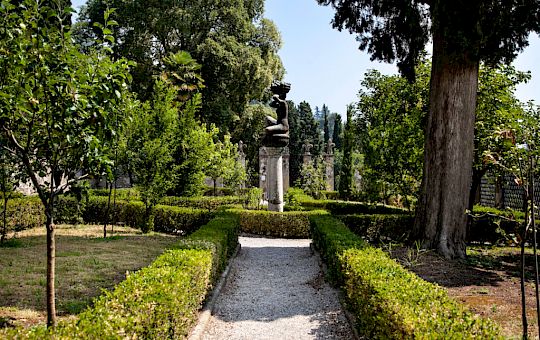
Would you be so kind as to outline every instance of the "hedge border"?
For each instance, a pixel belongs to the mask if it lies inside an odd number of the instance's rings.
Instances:
[[[216,280],[238,245],[238,217],[233,214],[220,214],[220,215],[158,257],[151,265],[131,274],[111,292],[106,292],[95,300],[93,306],[84,311],[74,320],[62,321],[52,330],[43,326],[27,329],[20,328],[0,331],[0,335],[18,339],[44,339],[103,338],[112,339],[135,338],[186,338],[198,320],[198,312]]]
[[[355,317],[359,333],[371,339],[401,339],[405,338],[436,339],[468,339],[477,338],[486,339],[501,338],[498,326],[492,320],[479,318],[453,299],[449,298],[445,290],[434,284],[426,282],[402,267],[381,250],[372,247],[353,233],[340,221],[330,216],[312,216],[310,219],[314,245],[328,265],[329,275],[345,292],[349,308]]]
[[[293,238],[307,238],[311,237],[309,217],[316,215],[324,215],[329,213],[324,210],[302,211],[280,212],[275,212],[260,210],[228,209],[228,211],[239,216],[239,223],[241,232],[252,234],[272,237]]]

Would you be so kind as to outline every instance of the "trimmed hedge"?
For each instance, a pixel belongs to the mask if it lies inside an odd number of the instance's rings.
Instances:
[[[328,214],[328,212],[321,210],[294,212],[282,212],[260,211],[236,209],[228,210],[238,215],[239,217],[240,231],[247,233],[275,237],[302,238],[310,238],[310,226],[309,217],[315,215]]]
[[[154,230],[159,232],[189,234],[210,220],[211,214],[207,210],[177,207],[162,205],[157,205],[154,209]],[[128,202],[120,200],[116,202],[116,207],[113,212],[113,207],[112,202],[109,214],[109,221],[113,221],[113,216],[116,216],[116,220],[134,228],[144,228],[145,207],[143,203],[139,201],[134,201]],[[108,197],[93,197],[89,201],[83,215],[84,221],[88,223],[103,223],[106,219]]]
[[[378,243],[390,241],[404,242],[408,240],[413,228],[414,220],[414,216],[407,214],[390,214],[392,215],[376,214],[367,215],[348,215],[338,216],[339,219],[355,234],[372,243]]]
[[[235,216],[223,214],[182,241],[172,249],[166,251],[149,266],[131,274],[111,292],[107,292],[95,300],[94,305],[80,314],[77,319],[60,322],[54,330],[41,327],[29,329],[11,329],[0,331],[0,335],[10,338],[27,339],[72,339],[76,338],[93,339],[155,339],[186,338],[197,321],[199,309],[212,286],[213,281],[218,275],[237,246],[238,238],[238,221]]]
[[[349,308],[355,316],[359,333],[369,339],[407,339],[411,338],[432,339],[468,339],[473,338],[486,339],[501,338],[499,329],[491,320],[479,318],[448,296],[445,290],[434,284],[426,282],[402,267],[381,250],[373,248],[354,234],[340,221],[329,216],[312,216],[310,219],[314,244],[328,265],[330,277],[343,287],[347,297]]]
[[[236,196],[219,196],[211,197],[207,196],[199,197],[182,197],[168,196],[161,199],[160,203],[163,205],[167,205],[181,207],[190,207],[194,208],[205,209],[209,211],[214,211],[223,206],[228,206],[237,204],[241,204],[243,201],[240,197]]]
[[[339,215],[354,214],[405,214],[410,213],[405,209],[379,204],[371,204],[360,202],[333,200],[317,200],[305,195],[298,195],[296,198],[302,207],[306,209],[318,209],[316,210],[324,209],[329,211],[333,214]]]
[[[116,191],[116,200],[124,200],[128,201],[135,200],[140,200],[140,193],[137,189],[133,188],[117,188]],[[90,189],[89,192],[90,196],[107,197],[109,196],[109,189]],[[114,190],[111,195],[111,201],[113,198]]]

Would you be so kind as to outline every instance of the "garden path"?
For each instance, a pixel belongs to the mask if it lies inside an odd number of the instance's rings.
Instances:
[[[325,282],[319,259],[310,249],[310,240],[273,239],[249,237],[240,237],[241,249],[231,266],[230,276],[216,301],[214,312],[201,338],[206,339],[350,339],[354,337],[338,299],[338,292]]]

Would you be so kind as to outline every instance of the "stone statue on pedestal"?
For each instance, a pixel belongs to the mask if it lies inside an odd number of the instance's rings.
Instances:
[[[271,86],[271,90],[274,94],[270,106],[276,109],[277,119],[267,116],[266,119],[267,126],[265,129],[265,136],[263,140],[263,145],[271,147],[284,147],[288,145],[289,141],[288,105],[285,97],[290,90],[290,84],[278,81],[274,81]]]

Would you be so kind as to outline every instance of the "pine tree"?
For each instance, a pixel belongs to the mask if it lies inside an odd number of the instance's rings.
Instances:
[[[479,65],[481,61],[493,65],[501,62],[509,64],[527,44],[530,31],[540,32],[540,2],[536,0],[510,0],[506,1],[482,0],[472,1],[460,0],[382,1],[360,0],[317,0],[319,4],[331,6],[337,10],[333,22],[334,29],[345,29],[357,34],[361,50],[368,50],[374,59],[390,62],[396,60],[401,73],[410,80],[415,79],[414,66],[420,59],[431,36],[433,47],[430,93],[430,107],[427,120],[424,171],[421,193],[417,209],[414,230],[424,247],[435,249],[447,258],[465,258],[466,213],[473,161],[473,141]]]

